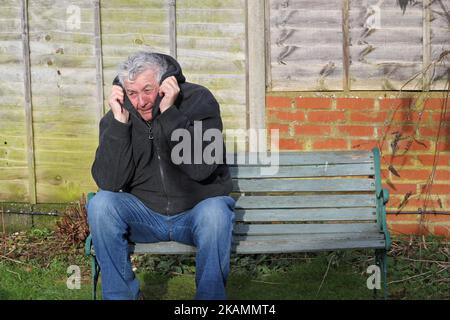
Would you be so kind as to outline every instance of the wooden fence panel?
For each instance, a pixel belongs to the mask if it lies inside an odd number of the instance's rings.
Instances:
[[[134,1],[122,0],[115,0],[111,1],[101,1],[101,21],[103,64],[105,99],[106,100],[110,91],[112,81],[117,74],[117,66],[121,62],[129,55],[140,50],[146,50],[160,52],[169,54],[169,47],[168,8],[167,1],[163,0],[138,0]]]
[[[269,85],[272,91],[380,90],[444,90],[448,74],[450,31],[450,7],[448,1],[440,0],[407,1],[389,0],[367,0],[363,1],[351,0],[269,0],[270,54]],[[426,69],[432,63],[432,69]],[[441,58],[446,53],[445,59]]]
[[[276,91],[299,90],[342,90],[343,71],[342,0],[321,0],[317,1],[303,0],[288,1],[284,0],[270,0],[270,31],[271,89]]]
[[[431,11],[431,63],[435,62],[431,71],[432,75],[431,80],[431,90],[446,90],[446,85],[448,80],[450,57],[450,2],[443,0],[433,0],[430,5]],[[445,57],[441,55],[447,50]]]
[[[0,30],[0,62],[1,66],[0,79],[0,201],[15,201],[24,202],[29,200],[28,181],[27,150],[26,135],[24,97],[24,69],[22,53],[21,20],[21,5],[20,1],[10,0],[6,0],[1,3]]]
[[[203,85],[211,90],[220,104],[224,127],[229,129],[246,128],[246,82],[245,23],[246,13],[244,0],[209,1],[199,0],[177,1],[176,11],[177,15],[177,38],[178,58],[189,81]]]
[[[396,0],[385,0],[378,6],[378,1],[352,1],[350,8],[350,21],[351,39],[350,54],[352,63],[350,67],[351,89],[360,90],[397,90],[401,89],[408,90],[422,90],[422,84],[420,74],[422,68],[422,28],[423,24],[422,5],[408,6],[404,13],[403,13]],[[417,78],[404,86],[415,74],[419,74]]]
[[[30,51],[32,78],[32,90],[33,120],[36,172],[37,203],[72,201],[79,198],[82,193],[96,188],[89,173],[95,150],[98,135],[96,101],[96,81],[94,47],[93,2],[88,0],[75,0],[53,1],[31,0],[28,6],[30,38]],[[72,180],[73,176],[86,178],[82,180]]]

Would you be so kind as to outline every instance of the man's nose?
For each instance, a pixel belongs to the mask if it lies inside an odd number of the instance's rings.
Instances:
[[[143,107],[145,104],[144,100],[141,94],[139,94],[138,97],[138,107]]]

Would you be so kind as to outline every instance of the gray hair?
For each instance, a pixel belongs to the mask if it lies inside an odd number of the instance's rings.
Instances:
[[[128,57],[128,59],[124,62],[119,65],[119,71],[118,73],[119,81],[123,87],[125,80],[134,81],[138,75],[148,70],[154,70],[156,77],[156,81],[159,83],[163,74],[167,71],[168,67],[167,63],[163,57],[155,53],[140,51]]]

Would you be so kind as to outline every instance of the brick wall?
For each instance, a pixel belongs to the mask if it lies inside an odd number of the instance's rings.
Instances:
[[[444,107],[450,108],[450,101],[446,100],[444,92],[428,93],[402,93],[392,97],[389,93],[367,92],[352,93],[350,97],[342,93],[329,93],[325,94],[292,92],[274,93],[268,92],[266,99],[266,113],[267,129],[280,129],[280,150],[370,150],[377,145],[382,153],[382,171],[383,187],[389,189],[391,196],[388,205],[388,226],[393,234],[433,234],[450,236],[450,215],[443,213],[450,213],[450,111],[440,114]],[[436,149],[438,153],[433,185],[427,183],[432,173]],[[416,213],[425,210],[436,214],[420,214]],[[442,118],[442,122],[438,141],[438,129]]]

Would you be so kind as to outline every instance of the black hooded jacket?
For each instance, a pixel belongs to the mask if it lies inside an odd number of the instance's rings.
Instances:
[[[217,129],[222,131],[222,122],[218,103],[210,91],[202,86],[186,82],[181,69],[176,60],[169,56],[160,54],[170,66],[160,81],[175,75],[180,87],[180,92],[175,104],[161,114],[159,110],[159,97],[153,108],[153,119],[147,123],[134,108],[125,93],[124,106],[130,113],[129,123],[125,124],[116,120],[111,110],[101,119],[99,144],[92,168],[92,175],[100,189],[116,192],[121,190],[135,195],[151,209],[162,214],[173,215],[192,208],[199,202],[210,197],[227,195],[231,192],[232,184],[228,168],[225,162],[225,150],[224,148],[222,164],[205,164],[203,157],[201,164],[194,163],[194,147],[192,147],[192,161],[188,163],[174,164],[171,159],[171,151],[180,141],[171,141],[172,132],[177,129],[187,129],[194,145],[194,121],[201,121],[203,133],[208,129]],[[202,141],[202,148],[205,149],[211,141]],[[120,85],[116,77],[114,84]]]

